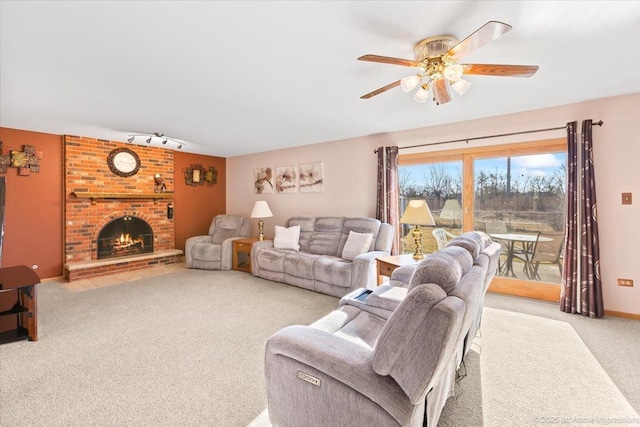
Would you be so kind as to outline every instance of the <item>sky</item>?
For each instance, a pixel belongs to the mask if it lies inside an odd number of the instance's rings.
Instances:
[[[524,177],[539,176],[553,176],[556,171],[566,163],[566,153],[550,153],[543,154],[511,157],[511,162],[512,176],[520,176]],[[500,170],[506,171],[507,165],[507,157],[498,157],[496,158],[482,159],[476,160],[475,169],[476,175],[480,169],[489,172]],[[400,166],[401,169],[409,171],[411,178],[415,184],[422,185],[424,182],[424,175],[429,171],[429,165],[412,165],[410,166]],[[462,161],[444,163],[450,175],[458,176],[462,176]]]

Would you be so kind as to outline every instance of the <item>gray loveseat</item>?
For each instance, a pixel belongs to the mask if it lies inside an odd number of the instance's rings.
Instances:
[[[288,326],[270,337],[266,345],[265,366],[269,418],[273,426],[318,426],[341,425],[408,426],[436,425],[447,399],[454,394],[456,375],[460,362],[479,326],[485,291],[496,270],[500,247],[483,234],[474,232],[461,236],[444,249],[428,256],[409,271],[399,271],[392,281],[370,293],[362,288],[343,298],[338,309],[309,326]]]
[[[281,282],[334,296],[341,297],[358,288],[364,287],[374,288],[376,284],[376,258],[390,253],[394,231],[392,226],[375,219],[363,217],[348,218],[344,217],[321,217],[299,216],[290,218],[287,222],[286,227],[300,226],[299,250],[274,248],[274,241],[264,241],[255,243],[252,248],[251,261],[253,275],[267,279]],[[367,251],[350,260],[342,258],[343,250],[351,230],[356,233],[371,233],[373,238]]]

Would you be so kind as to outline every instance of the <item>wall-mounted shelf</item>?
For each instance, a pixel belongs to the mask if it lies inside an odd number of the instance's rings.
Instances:
[[[173,192],[144,193],[119,193],[85,192],[71,192],[75,197],[81,199],[90,199],[92,204],[96,204],[97,200],[127,199],[131,200],[146,199],[153,199],[155,203],[160,199],[171,199],[175,196]]]

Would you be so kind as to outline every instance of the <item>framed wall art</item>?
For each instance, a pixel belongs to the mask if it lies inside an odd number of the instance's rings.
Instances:
[[[285,166],[277,167],[276,169],[275,188],[277,193],[295,193],[297,190],[297,177],[295,164],[290,166]]]
[[[273,167],[263,167],[261,168],[256,168],[254,171],[254,182],[255,194],[270,194],[274,193],[274,186]]]
[[[322,162],[316,162],[312,163],[299,164],[299,187],[301,193],[322,192],[323,190],[323,166]]]

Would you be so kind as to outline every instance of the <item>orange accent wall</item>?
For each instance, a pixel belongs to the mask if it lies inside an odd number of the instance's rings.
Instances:
[[[174,212],[175,234],[175,248],[184,251],[186,239],[193,236],[207,234],[212,218],[216,215],[226,213],[226,158],[208,156],[174,151]],[[218,172],[217,183],[211,186],[206,184],[194,186],[186,185],[184,175],[184,170],[193,165],[201,165],[206,171],[212,166],[216,168]]]
[[[40,172],[25,176],[18,176],[18,169],[11,167],[2,176],[6,177],[5,233],[1,263],[3,267],[19,265],[38,266],[36,272],[40,278],[56,277],[62,275],[63,245],[63,221],[62,217],[63,185],[62,181],[63,153],[62,136],[0,127],[0,138],[4,147],[22,151],[24,145],[34,145],[38,151],[43,151],[43,158],[40,162]]]

